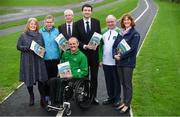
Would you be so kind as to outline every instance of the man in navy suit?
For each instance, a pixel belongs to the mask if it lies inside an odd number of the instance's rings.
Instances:
[[[75,36],[75,24],[73,22],[74,13],[73,12],[71,9],[67,9],[64,11],[65,23],[59,26],[58,27],[59,33],[62,33],[67,40],[71,37]]]
[[[98,84],[97,80],[98,74],[99,63],[98,54],[98,46],[96,50],[91,49],[91,48],[88,44],[91,38],[94,33],[94,32],[101,33],[100,25],[100,21],[94,18],[91,18],[92,12],[93,9],[91,5],[87,4],[86,4],[82,6],[82,10],[83,18],[76,22],[76,36],[78,39],[80,43],[79,42],[79,47],[83,53],[87,56],[88,60],[88,64],[90,69],[90,79],[92,83],[92,93],[93,93],[95,97],[93,101],[93,104],[99,104],[99,102],[96,97],[97,95],[97,90]]]

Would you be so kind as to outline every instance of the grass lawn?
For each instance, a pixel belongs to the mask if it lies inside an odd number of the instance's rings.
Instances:
[[[1,2],[0,6],[58,6],[62,5],[76,3],[85,1],[83,0],[50,0],[52,1],[46,0],[1,0]]]
[[[177,4],[160,0],[155,0],[159,7],[159,11],[156,18],[154,23],[141,50],[137,60],[137,67],[134,73],[133,83],[134,87],[133,104],[132,104],[134,116],[180,116],[180,90],[179,92],[180,86],[180,29],[180,4]]]
[[[21,19],[21,20],[6,22],[8,23],[4,23],[0,25],[0,30],[1,30],[15,26],[17,26],[21,25],[26,24],[27,20],[28,19]],[[98,3],[95,4],[91,6],[95,7],[94,8],[99,6],[104,5],[108,3],[115,1],[113,0],[108,0]],[[9,13],[10,12],[14,12],[12,11],[16,12],[18,12],[10,9],[1,9],[0,7],[0,14],[6,14],[8,12]],[[64,15],[63,12],[58,12],[60,13],[53,13],[52,15],[55,17],[59,16],[63,16]],[[36,18],[40,21],[42,21],[43,20],[45,16],[37,16]],[[73,9],[74,13],[76,12],[80,12],[81,10],[81,8],[75,8]]]
[[[0,36],[0,59],[0,67],[1,65],[0,74],[0,102],[6,96],[13,90],[17,87],[19,83],[18,79],[19,75],[19,53],[16,49],[16,45],[18,37],[19,37],[20,33],[15,33],[10,35],[4,36]],[[101,22],[101,27],[104,28],[105,26],[105,17],[109,14],[114,14],[118,18],[124,13],[130,11],[137,6],[137,4],[138,0],[127,0],[123,2],[112,7],[106,8],[106,11],[103,10],[105,9],[98,11],[94,11],[94,13],[93,17],[94,17],[98,18]],[[64,21],[60,20],[62,21],[55,22],[56,26],[63,23]],[[75,20],[77,20],[81,18],[83,16],[75,16]]]
[[[0,8],[0,15],[3,15],[9,13],[7,14],[11,13],[15,13],[20,11],[19,10],[13,9],[8,9]]]

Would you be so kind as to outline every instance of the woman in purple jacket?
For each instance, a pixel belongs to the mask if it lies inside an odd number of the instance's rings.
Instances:
[[[135,25],[133,18],[128,14],[125,14],[122,18],[121,22],[120,22],[122,29],[119,36],[118,37],[115,41],[113,45],[113,57],[116,61],[117,68],[118,70],[118,74],[123,87],[123,95],[124,97],[122,102],[124,102],[115,109],[120,110],[120,113],[124,113],[128,111],[130,109],[130,105],[132,97],[132,79],[133,71],[135,67],[136,63],[136,56],[138,48],[138,46],[140,38],[140,34],[136,31],[134,27]],[[130,47],[130,50],[123,53],[121,52],[117,52],[117,50],[118,44],[124,39]]]

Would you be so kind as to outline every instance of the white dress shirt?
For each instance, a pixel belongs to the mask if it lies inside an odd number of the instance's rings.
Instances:
[[[72,36],[72,30],[73,22],[69,23],[66,23],[66,27],[67,31],[66,29],[68,35],[68,25],[70,25],[71,33]]]
[[[88,20],[89,24],[89,27],[91,31],[91,18],[87,19],[83,18],[85,31],[87,31],[86,27],[88,27],[86,25],[88,24],[86,23]]]

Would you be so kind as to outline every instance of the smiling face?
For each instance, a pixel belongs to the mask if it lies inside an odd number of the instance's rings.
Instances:
[[[112,16],[108,16],[106,19],[106,23],[108,28],[110,29],[114,29],[116,26],[116,19]]]
[[[123,23],[126,29],[130,27],[131,27],[131,20],[127,17],[125,17],[123,21]]]
[[[135,25],[135,24],[134,20],[132,16],[128,14],[125,14],[122,18],[120,22],[120,24],[123,29],[126,29],[130,27],[134,27]]]
[[[67,23],[71,23],[73,20],[73,11],[69,9],[67,9],[66,11],[65,9],[64,15],[66,22]]]
[[[91,7],[84,7],[82,11],[84,18],[88,19],[89,18],[90,18],[92,14],[92,10]]]
[[[79,44],[78,40],[74,37],[71,37],[68,41],[68,43],[71,53],[75,53],[78,49]]]
[[[30,31],[36,31],[37,29],[37,25],[35,21],[33,19],[32,22],[31,20],[28,26],[28,27]]]

